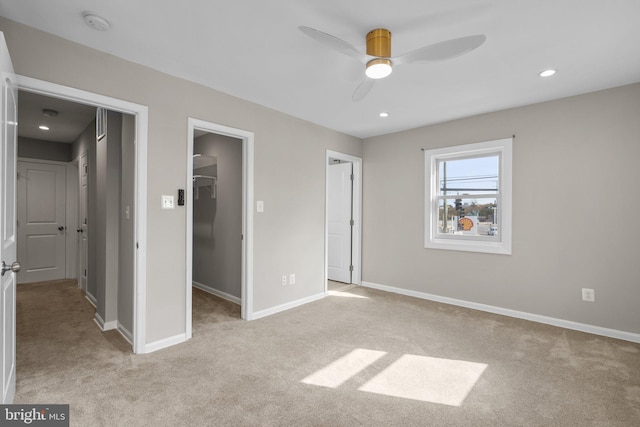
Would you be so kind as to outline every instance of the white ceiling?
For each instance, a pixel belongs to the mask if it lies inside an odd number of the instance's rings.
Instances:
[[[271,0],[214,1],[210,0],[55,0],[0,0],[0,15],[59,36],[271,108],[361,138],[498,110],[579,94],[640,81],[640,0],[319,0],[315,1]],[[351,94],[362,78],[365,67],[353,59],[329,49],[297,30],[301,24],[333,35],[364,51],[366,32],[383,26],[392,32],[392,55],[398,55],[431,43],[476,34],[485,34],[488,40],[475,51],[446,62],[397,66],[391,76],[379,82],[363,101],[352,103]],[[111,22],[110,32],[93,31],[82,20],[83,11],[95,12]],[[556,76],[544,80],[537,75],[546,68],[558,68]],[[391,113],[385,120],[377,116],[382,110]]]

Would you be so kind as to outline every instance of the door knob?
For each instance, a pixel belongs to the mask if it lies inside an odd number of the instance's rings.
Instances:
[[[65,227],[63,226],[59,226],[58,229],[59,231],[63,231]]]
[[[8,267],[4,261],[2,261],[2,276],[6,273],[4,272],[10,271],[14,273],[18,273],[20,271],[21,267],[20,263],[16,261],[17,262],[14,262],[9,266]]]

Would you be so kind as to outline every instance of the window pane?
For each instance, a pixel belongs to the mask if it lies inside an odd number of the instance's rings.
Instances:
[[[438,160],[438,195],[462,195],[485,194],[497,194],[499,190],[499,156],[496,154],[489,156],[450,160]]]
[[[439,200],[438,214],[438,233],[483,236],[497,236],[499,222],[497,205],[498,207],[497,199],[489,198],[479,199],[467,197],[461,197],[457,198],[448,198]]]

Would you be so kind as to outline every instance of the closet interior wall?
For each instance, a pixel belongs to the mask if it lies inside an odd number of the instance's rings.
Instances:
[[[235,302],[240,302],[241,294],[242,243],[242,140],[212,133],[207,133],[194,139],[194,183],[192,191],[193,201],[193,281],[196,286]]]

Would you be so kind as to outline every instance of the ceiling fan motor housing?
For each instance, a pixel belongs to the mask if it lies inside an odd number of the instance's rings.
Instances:
[[[374,57],[374,59],[369,60],[366,65],[366,69],[365,73],[368,78],[375,79],[381,79],[386,77],[392,73],[392,64],[390,59],[391,53],[391,34],[389,30],[383,29],[376,29],[369,32],[366,38],[367,50],[367,54]]]
[[[391,58],[391,32],[386,29],[376,29],[369,32],[366,37],[367,55],[376,57],[387,58]]]

